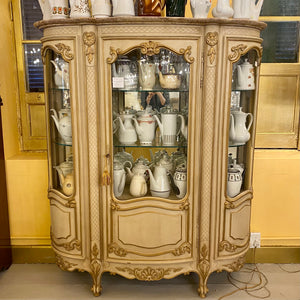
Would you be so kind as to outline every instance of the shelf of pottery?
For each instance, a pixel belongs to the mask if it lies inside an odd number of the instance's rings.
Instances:
[[[187,179],[188,127],[189,81],[189,64],[185,60],[182,55],[178,55],[166,49],[161,49],[157,55],[149,56],[142,54],[140,49],[135,49],[125,56],[120,56],[111,66],[112,81],[112,99],[113,163],[113,183],[115,196],[119,199],[125,200],[134,197],[152,196],[173,199],[180,199],[185,196]]]
[[[51,140],[48,150],[51,154],[51,158],[52,188],[60,191],[66,196],[71,196],[74,190],[73,173],[73,162],[72,139],[71,105],[69,83],[69,64],[63,60],[61,56],[56,54],[50,49],[47,54],[50,58],[46,60],[52,65],[45,68],[49,73],[47,77],[51,79],[46,87],[46,91],[48,95],[48,106],[50,118],[49,128]]]
[[[230,117],[228,136],[228,163],[227,186],[227,195],[232,198],[236,197],[238,195],[243,191],[248,189],[245,182],[245,178],[247,175],[247,163],[250,152],[250,148],[255,146],[253,144],[253,138],[251,140],[253,124],[254,101],[256,92],[257,53],[253,50],[240,58],[237,62],[233,64],[232,71],[232,85],[231,94]]]

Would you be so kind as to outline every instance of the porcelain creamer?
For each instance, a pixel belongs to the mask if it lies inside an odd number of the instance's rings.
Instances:
[[[67,145],[72,145],[72,133],[71,114],[70,109],[61,109],[57,115],[57,113],[55,109],[50,109],[51,116],[55,123],[57,129],[62,138]]]
[[[236,89],[241,90],[251,90],[255,89],[255,75],[254,73],[255,69],[253,65],[247,60],[249,59],[245,59],[245,60],[242,64],[238,65],[237,66],[237,76]]]

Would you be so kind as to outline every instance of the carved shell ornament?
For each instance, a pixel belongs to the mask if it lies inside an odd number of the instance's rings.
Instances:
[[[140,48],[141,53],[145,55],[151,56],[159,54],[161,49],[166,49],[171,51],[179,55],[183,55],[184,59],[190,64],[194,62],[194,57],[191,57],[191,46],[187,46],[187,48],[186,49],[182,48],[177,51],[169,47],[156,42],[150,41],[148,42],[142,43],[133,47],[131,47],[125,50],[122,50],[119,48],[116,49],[113,47],[110,48],[110,54],[111,56],[107,58],[107,63],[111,63],[110,64],[114,63],[117,59],[118,55],[123,55],[135,49]]]

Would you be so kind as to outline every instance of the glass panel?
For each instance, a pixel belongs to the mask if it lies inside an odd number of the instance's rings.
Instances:
[[[23,36],[23,40],[39,40],[42,36],[42,30],[40,30],[34,27],[34,22],[44,19],[39,5],[38,0],[23,0],[21,1],[22,11],[22,18]]]
[[[298,0],[264,0],[263,6],[262,9],[261,16],[300,16],[300,1]]]
[[[251,145],[252,125],[256,83],[256,64],[257,56],[256,52],[252,50],[247,54],[241,57],[239,61],[233,64],[233,74],[231,98],[229,133],[228,165],[227,188],[227,195],[232,198],[236,196],[243,191],[249,189],[250,185],[249,178],[249,168]]]
[[[43,64],[42,62],[41,53],[41,45],[39,44],[25,44],[24,47],[25,68],[26,72],[26,86],[27,92],[43,92],[44,88]]]
[[[151,56],[142,55],[140,49],[136,49],[125,56],[119,56],[115,63],[111,65],[112,77],[112,104],[114,160],[114,193],[117,198],[125,200],[134,197],[152,196],[176,200],[184,197],[186,193],[187,182],[188,124],[189,94],[189,65],[182,56],[165,49],[161,49],[159,54]]]
[[[52,188],[59,190],[66,196],[71,196],[74,190],[73,175],[73,162],[72,139],[71,114],[71,105],[69,85],[69,63],[65,62],[60,55],[55,54],[52,50],[48,50],[46,68],[49,79],[47,89],[48,93],[50,122],[50,133],[51,145],[50,149],[51,157],[51,162],[53,167],[52,174]]]
[[[262,31],[261,35],[263,39],[263,54],[262,63],[297,63],[299,59],[299,52],[300,26],[300,22],[267,22],[268,25],[266,29]]]

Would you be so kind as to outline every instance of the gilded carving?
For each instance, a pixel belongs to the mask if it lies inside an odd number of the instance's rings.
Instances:
[[[215,46],[217,45],[218,41],[218,33],[216,32],[210,32],[206,34],[206,42],[210,47],[209,51],[208,49],[208,55],[210,61],[210,65],[211,63],[212,65],[215,60],[216,55],[216,51]]]
[[[101,292],[101,287],[99,283],[98,285],[98,281],[97,279],[99,278],[101,270],[101,265],[98,258],[99,252],[98,246],[95,244],[94,243],[91,254],[92,255],[90,267],[91,269],[91,274],[93,281],[92,291],[95,296],[99,296]]]
[[[57,43],[59,44],[55,44],[55,47],[49,45],[43,46],[41,50],[41,54],[43,62],[44,64],[44,60],[46,53],[47,49],[52,49],[55,53],[60,54],[65,61],[70,62],[74,57],[74,56],[71,52],[71,48],[68,46],[62,43]]]
[[[161,44],[160,44],[156,42],[150,41],[148,42],[142,43],[139,45],[129,48],[125,50],[122,50],[119,48],[116,49],[113,47],[110,48],[110,53],[111,57],[107,58],[107,62],[110,63],[114,63],[119,55],[123,55],[133,50],[134,49],[140,48],[141,52],[141,53],[146,55],[151,56],[159,54],[161,48],[164,48],[169,50],[179,55],[183,55],[183,56],[188,63],[193,63],[194,61],[194,57],[191,57],[191,46],[188,46],[186,49],[182,48],[177,51]]]
[[[58,243],[53,239],[55,238],[52,232],[50,232],[50,234],[51,240],[53,244],[59,247],[63,247],[64,248],[68,251],[71,251],[75,249],[76,248],[79,252],[81,249],[81,243],[78,239],[74,239],[71,241],[67,243]]]
[[[113,253],[118,256],[123,257],[127,255],[127,251],[119,246],[115,243],[108,245],[108,251],[109,253]]]
[[[179,207],[180,210],[188,210],[189,208],[189,203],[186,199],[186,201],[182,203]]]
[[[228,252],[234,252],[237,248],[237,246],[232,244],[225,240],[224,240],[220,242],[219,245],[218,249],[219,251],[220,252],[224,250]]]
[[[187,253],[191,253],[191,244],[186,242],[184,243],[180,246],[181,247],[175,249],[175,250],[172,251],[172,254],[175,256],[179,256],[185,254],[187,251]]]
[[[198,267],[200,274],[200,283],[198,291],[200,296],[200,297],[204,298],[208,291],[208,289],[206,283],[209,275],[210,265],[208,258],[208,249],[206,245],[207,244],[204,244],[201,249],[200,252],[200,261],[198,265]]]
[[[76,207],[76,203],[75,199],[72,199],[70,200],[64,204],[65,207],[70,208],[75,208]]]
[[[241,44],[232,47],[231,50],[232,53],[228,55],[228,59],[233,62],[235,62],[239,60],[242,55],[244,55],[252,49],[257,51],[258,55],[258,63],[259,65],[262,57],[263,48],[260,46],[261,47],[256,46],[247,48],[247,45]]]
[[[239,259],[231,264],[229,264],[224,266],[227,270],[232,271],[239,271],[243,266],[245,262],[245,257],[240,257]]]
[[[139,268],[130,268],[126,267],[124,268],[117,268],[119,271],[128,273],[130,275],[134,276],[136,279],[144,281],[156,281],[160,280],[165,277],[165,276],[170,274],[170,272],[178,272],[183,268],[176,268],[178,269],[172,268],[165,269],[161,268],[156,268],[156,269],[149,267],[143,269]]]
[[[63,257],[57,254],[55,254],[56,256],[56,263],[62,270],[66,271],[70,271],[74,269],[74,268],[77,264],[72,263],[68,262],[62,258]]]
[[[111,209],[114,210],[120,210],[120,207],[112,198],[111,203]]]
[[[87,57],[88,62],[91,64],[93,60],[95,52],[93,46],[96,42],[96,36],[94,32],[84,32],[83,35],[83,39],[84,43],[86,46],[85,53]]]

